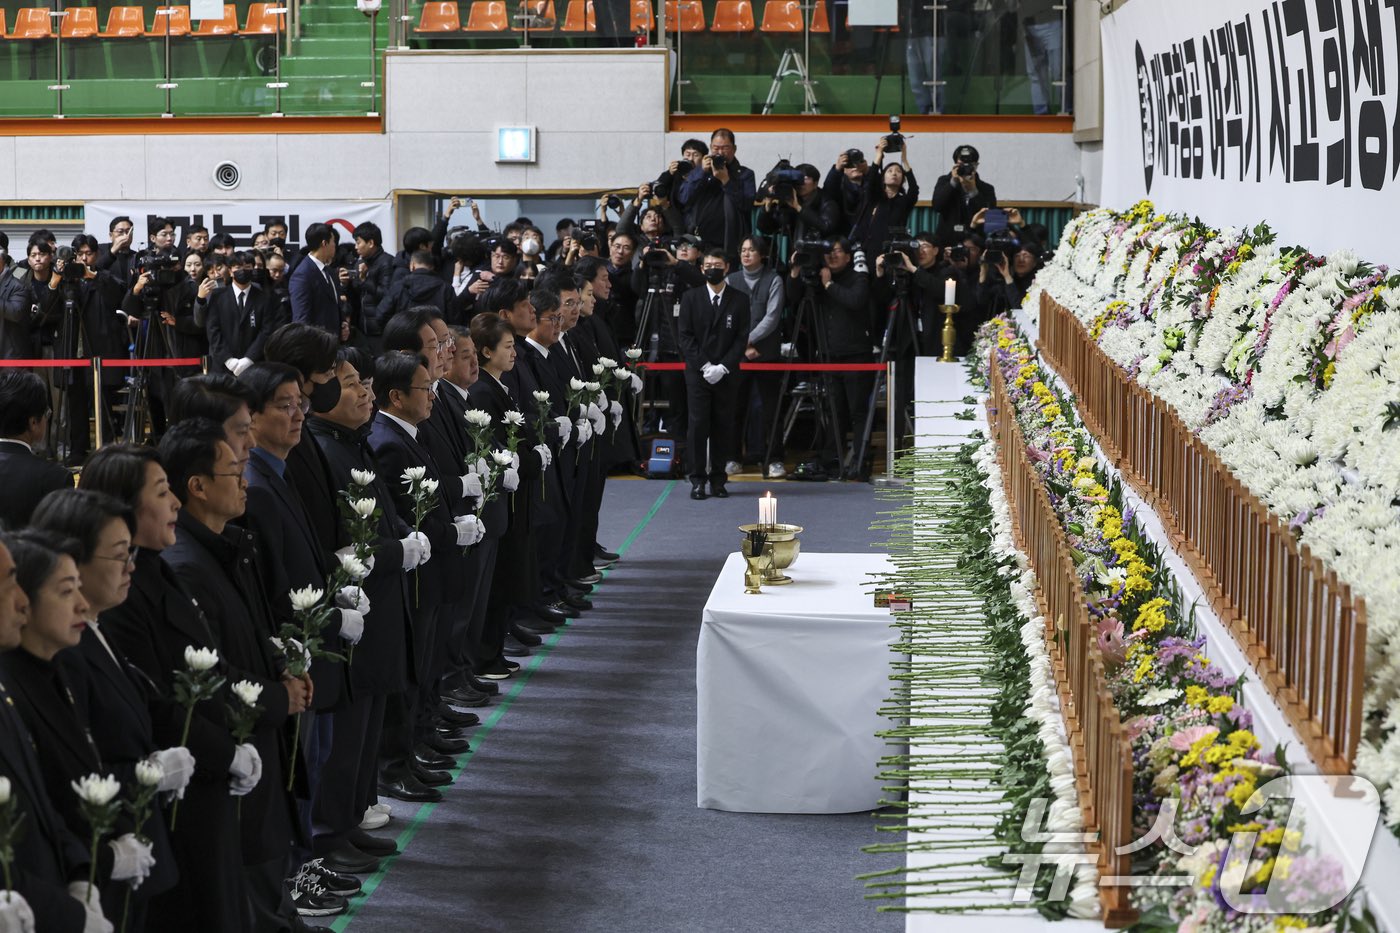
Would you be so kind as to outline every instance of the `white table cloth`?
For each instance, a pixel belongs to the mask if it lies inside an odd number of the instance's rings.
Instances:
[[[739,812],[800,813],[846,813],[876,808],[881,796],[878,767],[889,746],[875,733],[892,725],[877,713],[890,694],[891,647],[899,633],[888,610],[874,607],[872,575],[889,571],[885,554],[802,554],[787,572],[795,581],[751,596],[743,593],[743,558],[731,553],[704,608],[697,652],[697,806]]]

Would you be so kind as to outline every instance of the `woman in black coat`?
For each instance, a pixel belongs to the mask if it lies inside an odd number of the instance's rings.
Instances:
[[[520,484],[520,480],[539,477],[543,465],[539,455],[525,444],[523,430],[521,446],[516,450],[521,462],[518,470],[503,470],[497,481],[496,495],[506,498],[509,504],[506,532],[498,541],[481,643],[483,662],[476,676],[501,681],[519,669],[519,665],[505,659],[502,650],[513,612],[538,602],[538,594],[530,592],[530,581],[540,578],[532,566],[534,551],[529,538],[531,509],[534,497],[526,492],[531,486]],[[468,390],[468,405],[491,415],[493,451],[504,451],[507,447],[506,412],[523,413],[501,380],[515,364],[514,334],[510,325],[495,314],[478,314],[470,329],[480,365],[480,378]],[[489,458],[490,452],[477,451]]]
[[[8,544],[16,566],[16,580],[29,599],[29,612],[19,648],[0,656],[0,665],[11,696],[32,737],[47,791],[69,830],[85,842],[93,837],[73,785],[87,776],[108,774],[69,682],[54,661],[55,655],[77,644],[90,610],[81,592],[75,544],[42,532],[26,531],[9,536]],[[128,885],[143,886],[155,862],[152,843],[141,837],[146,826],[136,827],[124,812],[96,847],[97,876],[107,918],[120,922],[120,905]],[[120,797],[129,797],[133,789],[124,785]],[[173,877],[167,871],[163,886],[169,887]],[[136,929],[141,929],[139,904]]]
[[[136,519],[134,568],[129,599],[99,616],[99,629],[115,650],[122,653],[153,684],[155,697],[150,706],[156,741],[162,745],[179,745],[185,714],[174,694],[174,673],[185,668],[185,648],[221,648],[201,609],[184,590],[159,553],[174,543],[178,504],[155,450],[121,443],[98,450],[84,468],[80,488],[109,493],[133,509]],[[246,754],[239,753],[226,722],[222,697],[197,704],[186,744],[194,757],[195,771],[179,807],[178,824],[170,833],[180,877],[177,886],[151,900],[147,930],[240,933],[247,900],[234,798],[230,793],[230,779],[248,779]],[[219,671],[227,672],[221,657]]]
[[[88,605],[87,621],[77,645],[58,653],[53,662],[71,690],[78,718],[85,722],[102,765],[102,773],[112,773],[126,788],[135,785],[137,762],[150,761],[160,765],[164,775],[159,787],[164,794],[181,794],[194,770],[193,757],[185,747],[159,748],[155,741],[148,705],[152,697],[148,680],[104,639],[94,619],[126,600],[130,587],[135,520],[131,510],[112,497],[86,490],[69,489],[47,495],[35,511],[32,527],[74,542],[82,596]],[[178,874],[163,812],[156,807],[139,833],[151,841],[155,864],[149,878],[133,892],[130,904],[130,929],[143,929],[148,899],[174,886]],[[103,902],[109,916],[121,910],[126,885],[108,885],[103,888]]]

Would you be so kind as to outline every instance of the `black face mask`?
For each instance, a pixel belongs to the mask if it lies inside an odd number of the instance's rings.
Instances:
[[[334,377],[329,381],[323,384],[313,383],[309,401],[313,412],[319,414],[324,414],[333,410],[337,405],[341,395],[341,387],[338,377]]]
[[[241,268],[232,271],[232,278],[234,282],[240,285],[247,285],[253,280],[253,269]]]
[[[706,281],[712,284],[718,284],[725,280],[726,274],[725,270],[721,268],[712,267],[701,270]]]

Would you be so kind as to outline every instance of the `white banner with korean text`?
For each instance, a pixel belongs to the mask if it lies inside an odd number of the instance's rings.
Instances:
[[[286,223],[288,245],[299,245],[306,228],[316,222],[328,223],[338,229],[342,245],[350,242],[352,231],[361,222],[373,222],[381,228],[385,248],[392,251],[397,242],[391,202],[382,200],[326,201],[190,201],[106,201],[85,203],[84,231],[102,242],[108,242],[111,221],[118,216],[131,217],[134,227],[133,246],[139,249],[146,243],[148,226],[153,217],[169,218],[175,226],[176,244],[183,245],[187,228],[204,225],[212,236],[223,233],[233,236],[237,249],[250,248],[254,234],[262,232],[270,222]]]
[[[1195,215],[1215,225],[1244,226],[1267,220],[1284,242],[1301,244],[1319,253],[1350,247],[1366,259],[1400,265],[1400,225],[1393,223],[1394,207],[1400,203],[1400,2],[1387,0],[1137,0],[1102,20],[1105,126],[1102,203],[1120,210],[1145,197],[1162,209]]]

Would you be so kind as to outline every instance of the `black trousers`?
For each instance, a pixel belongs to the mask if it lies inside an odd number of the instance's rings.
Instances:
[[[320,856],[342,846],[362,819],[364,811],[375,794],[379,737],[384,717],[384,697],[361,694],[350,704],[331,713],[334,723],[331,748],[314,806],[313,822],[316,832],[314,851]]]
[[[758,463],[768,456],[767,447],[773,423],[777,419],[782,372],[751,372],[741,371],[732,376],[737,380],[733,432],[730,449],[732,458],[743,463]],[[783,450],[777,446],[771,456],[783,460]]]
[[[690,481],[697,484],[707,482],[723,484],[727,479],[724,469],[727,460],[732,459],[731,444],[736,418],[735,404],[737,391],[737,375],[731,372],[714,385],[705,382],[700,373],[687,370],[685,374],[688,398],[689,422],[687,441],[687,453]],[[707,454],[709,462],[708,471],[706,464]]]
[[[871,400],[870,396],[874,386],[873,373],[865,372],[849,373],[832,373],[828,384],[834,397],[838,422],[833,436],[827,440],[825,454],[828,461],[843,460],[846,448],[846,438],[849,433],[851,446],[863,434]],[[834,363],[868,363],[873,359],[869,353],[832,355],[830,361]]]
[[[593,450],[596,440],[581,448],[571,505],[571,525],[569,547],[568,577],[573,580],[594,573],[593,557],[598,525],[598,519],[606,477],[601,461],[601,450],[595,457]]]
[[[469,553],[467,566],[469,575],[468,586],[469,597],[461,616],[462,628],[449,648],[451,667],[454,671],[468,672],[489,664],[491,659],[483,656],[486,650],[482,641],[498,549],[499,539],[483,539]]]

